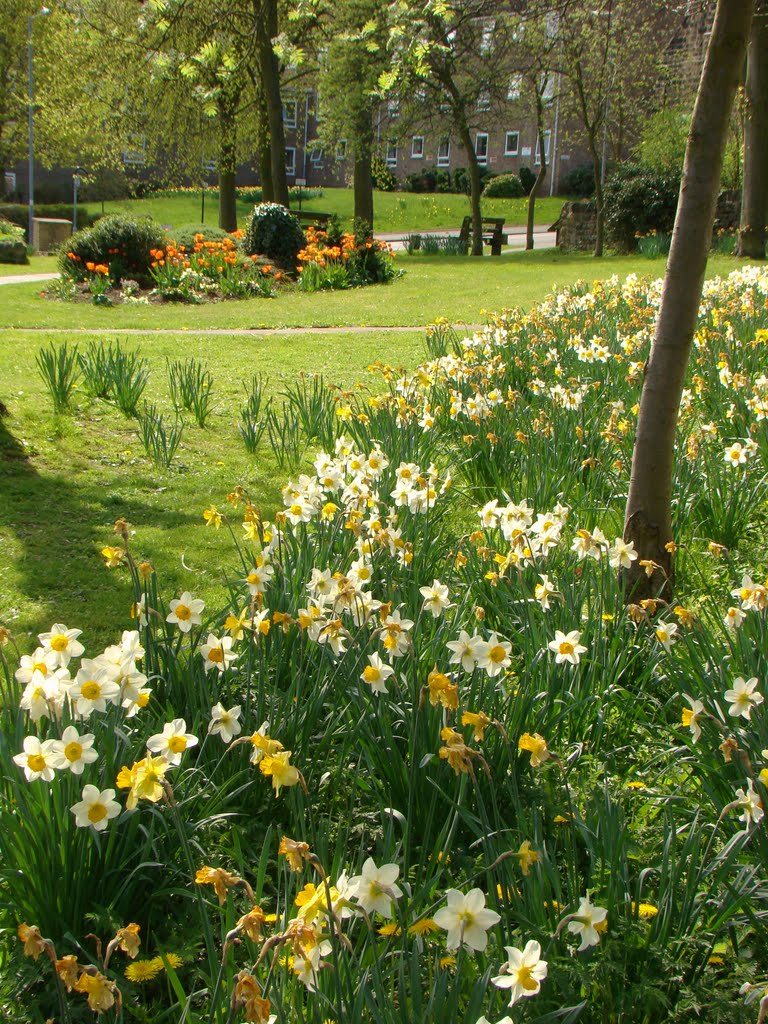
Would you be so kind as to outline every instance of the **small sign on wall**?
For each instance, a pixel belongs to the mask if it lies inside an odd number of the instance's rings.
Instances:
[[[521,152],[521,157],[530,157],[532,152],[532,147],[522,147]]]

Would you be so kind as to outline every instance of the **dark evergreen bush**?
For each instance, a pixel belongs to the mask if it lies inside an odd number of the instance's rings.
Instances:
[[[625,165],[611,174],[606,181],[604,195],[607,231],[611,241],[624,251],[631,251],[636,248],[637,236],[655,232],[671,233],[674,224],[681,178],[675,172],[653,169],[639,165]]]
[[[494,178],[486,185],[483,193],[486,198],[520,198],[524,196],[525,192],[521,181],[518,175],[510,173],[498,176]]]
[[[283,206],[273,203],[264,203],[255,207],[247,226],[243,243],[244,251],[250,255],[265,255],[284,269],[295,273],[298,253],[305,246],[305,237],[298,220]]]

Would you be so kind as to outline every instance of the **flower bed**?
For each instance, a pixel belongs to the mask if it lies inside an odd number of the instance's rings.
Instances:
[[[186,1013],[199,1020],[401,1022],[574,1021],[754,1020],[768,984],[759,954],[766,905],[768,733],[765,705],[768,594],[764,576],[768,394],[768,272],[748,269],[706,285],[679,427],[675,492],[676,600],[625,605],[616,572],[638,557],[620,535],[636,410],[661,285],[631,279],[569,289],[528,312],[509,311],[467,339],[438,323],[429,333],[430,358],[412,375],[381,365],[382,390],[294,392],[300,415],[284,427],[284,446],[294,449],[293,429],[319,446],[284,484],[279,512],[266,522],[244,482],[203,512],[199,527],[219,532],[230,597],[211,610],[190,590],[170,599],[154,567],[141,559],[141,532],[120,519],[101,554],[133,587],[130,629],[103,652],[84,649],[79,630],[57,622],[20,658],[5,644],[0,864],[24,952],[44,964],[40,977],[16,958],[27,1004],[66,1019],[53,1000],[152,1019]]]

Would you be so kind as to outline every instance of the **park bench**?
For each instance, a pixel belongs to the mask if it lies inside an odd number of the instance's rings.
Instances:
[[[325,229],[332,214],[291,209],[290,213],[298,219],[302,227],[308,226],[312,226]]]
[[[483,243],[491,246],[491,255],[500,255],[502,245],[508,243],[508,236],[503,233],[504,223],[504,218],[482,218]],[[459,236],[460,241],[468,248],[472,231],[472,220],[470,216],[465,216],[462,223]]]

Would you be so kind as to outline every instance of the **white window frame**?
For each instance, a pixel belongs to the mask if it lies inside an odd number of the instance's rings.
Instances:
[[[504,152],[505,156],[515,156],[519,155],[520,143],[520,131],[507,131],[505,134],[505,148]],[[510,136],[514,136],[515,140],[514,149],[510,145]]]
[[[551,72],[546,72],[541,75],[540,87],[542,99],[545,103],[550,103],[554,101],[555,85],[555,75]]]
[[[287,176],[295,176],[296,172],[296,147],[285,147],[285,170]]]
[[[489,136],[487,132],[477,132],[475,139],[475,152],[478,164],[482,166],[486,166],[488,162]],[[485,152],[481,155],[478,150],[478,145],[481,139],[485,141]]]
[[[481,24],[481,31],[479,52],[481,56],[489,55],[493,48],[494,34],[496,26],[496,18],[485,18]]]
[[[507,93],[507,101],[514,102],[519,100],[521,95],[523,78],[522,74],[514,74],[510,76]]]
[[[385,161],[388,168],[396,168],[398,161],[398,147],[396,143],[388,143],[386,150]]]
[[[347,139],[340,139],[337,143],[335,151],[335,159],[338,161],[344,161],[347,157]]]
[[[491,99],[490,90],[484,88],[478,95],[476,107],[478,112],[488,112],[491,108]]]
[[[284,127],[295,128],[297,124],[298,106],[298,102],[294,99],[284,99],[282,108],[283,114],[283,121]],[[291,117],[289,110],[292,107],[293,112]]]
[[[424,136],[417,136],[412,136],[411,157],[413,159],[424,159]]]
[[[320,165],[323,160],[323,147],[313,147],[310,153],[310,162],[315,165]]]
[[[450,138],[446,137],[439,141],[438,145],[436,162],[438,167],[448,167],[450,163],[451,145]],[[440,152],[445,145],[446,151],[444,154]]]
[[[400,114],[400,103],[399,99],[393,98],[388,101],[387,108],[388,117],[392,120],[399,118]]]
[[[551,147],[551,137],[552,133],[550,130],[546,130],[543,134],[544,148],[544,153],[547,165],[549,167]],[[540,150],[541,138],[537,136],[535,152],[534,166],[540,166],[541,162]]]

